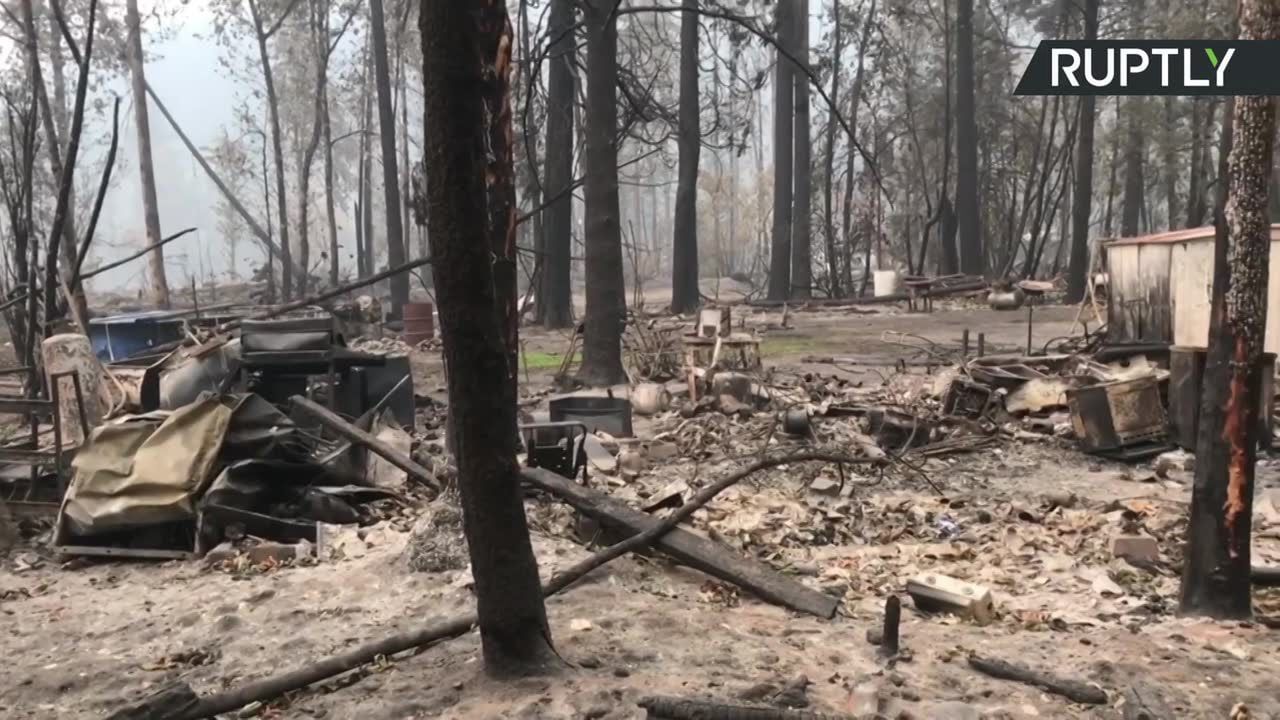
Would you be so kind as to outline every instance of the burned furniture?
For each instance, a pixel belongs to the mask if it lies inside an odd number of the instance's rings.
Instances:
[[[584,486],[588,481],[587,459],[585,445],[588,430],[585,423],[571,420],[520,424],[519,428],[526,455],[526,466],[530,468],[544,468],[568,479],[576,479],[580,474]]]
[[[1067,393],[1073,427],[1081,449],[1089,453],[1113,459],[1131,461],[1152,457],[1172,448],[1168,442],[1167,422],[1158,382],[1154,377],[1141,377],[1071,389]]]
[[[355,351],[346,348],[331,316],[254,321],[246,319],[241,326],[240,359],[243,389],[260,395],[272,403],[284,404],[294,395],[316,396],[314,378],[322,378],[330,409],[357,410],[351,406],[342,407],[339,400],[353,368],[386,365],[386,359],[379,355]]]
[[[26,439],[0,446],[0,464],[11,470],[0,482],[9,487],[2,497],[12,513],[31,516],[55,516],[67,486],[67,473],[75,448],[63,434],[60,390],[62,378],[70,378],[81,429],[88,426],[82,388],[77,372],[70,371],[50,375],[48,398],[0,394],[0,414],[21,416],[30,433]],[[7,376],[30,374],[30,368],[20,367],[0,371],[0,375]],[[42,420],[48,421],[48,427],[52,435],[52,445],[45,445]]]

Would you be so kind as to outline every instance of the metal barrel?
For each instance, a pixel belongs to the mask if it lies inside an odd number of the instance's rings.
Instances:
[[[402,339],[412,345],[434,337],[434,305],[429,302],[410,302],[403,305],[403,314],[404,328]]]

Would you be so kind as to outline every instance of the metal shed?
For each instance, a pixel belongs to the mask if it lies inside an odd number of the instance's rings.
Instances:
[[[1109,293],[1107,338],[1110,344],[1159,343],[1193,347],[1207,347],[1212,298],[1214,227],[1203,227],[1115,240],[1105,243]],[[1271,227],[1272,248],[1270,254],[1268,310],[1265,350],[1274,353],[1280,350],[1280,246],[1280,223]]]

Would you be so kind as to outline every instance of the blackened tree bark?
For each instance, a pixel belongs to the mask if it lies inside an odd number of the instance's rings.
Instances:
[[[977,128],[976,123],[973,0],[959,0],[957,7],[956,33],[957,37],[957,146],[958,166],[956,211],[959,240],[959,263],[961,271],[967,274],[980,275],[985,273],[985,258],[979,220],[978,189]]]
[[[1072,216],[1072,240],[1068,273],[1067,303],[1079,302],[1085,297],[1089,272],[1088,261],[1089,233],[1093,194],[1093,164],[1095,133],[1096,99],[1093,95],[1081,96],[1079,125],[1075,163],[1075,187],[1073,193]],[[1087,42],[1096,40],[1098,31],[1099,0],[1084,0],[1084,38]]]
[[[794,73],[795,87],[794,150],[794,205],[792,221],[791,297],[809,298],[812,291],[811,233],[812,217],[812,164],[810,134],[810,86],[808,74],[802,71]],[[793,47],[796,56],[807,68],[810,59],[809,30],[809,0],[797,0],[797,15],[793,29],[795,41]]]
[[[142,187],[144,218],[147,245],[154,245],[162,239],[152,154],[143,52],[137,0],[128,0],[126,7],[126,19],[128,35],[127,55],[130,68],[136,130],[138,138],[138,151],[139,171]],[[168,308],[170,304],[170,295],[167,281],[163,248],[158,247],[148,255],[148,266],[154,301],[159,308]]]
[[[508,323],[515,318],[514,273],[497,265],[514,263],[514,174],[510,144],[489,155],[492,137],[511,138],[509,103],[511,34],[502,0],[478,0],[471,3],[422,1],[420,9],[426,125],[425,138],[429,237],[449,380],[449,402],[453,417],[465,530],[476,585],[477,609],[486,671],[501,676],[542,672],[554,666],[555,660],[520,491],[516,461],[515,375],[509,352]],[[497,117],[485,108],[495,99],[508,110]],[[502,255],[491,262],[495,239],[501,235]],[[485,181],[496,170],[502,176]]]
[[[1218,102],[1209,99],[1193,145],[1192,162],[1185,226],[1189,228],[1199,227],[1204,221],[1204,217],[1207,212],[1206,194],[1208,182],[1206,177],[1208,172],[1209,158],[1210,134],[1215,122],[1215,118]]]
[[[373,44],[374,70],[382,156],[387,255],[388,267],[397,267],[406,261],[406,253],[396,152],[396,120],[392,103],[392,92],[388,62],[388,47],[382,0],[369,0],[371,37]],[[409,281],[407,273],[400,273],[390,279],[392,310],[397,317],[402,316],[403,305],[409,300]]]
[[[842,293],[839,273],[833,217],[833,207],[834,159],[837,123],[835,117],[838,106],[838,93],[841,76],[841,55],[843,50],[840,8],[840,0],[832,0],[833,43],[832,56],[832,86],[829,94],[831,100],[825,134],[825,152],[823,162],[823,228],[826,254],[829,292],[832,297],[840,297]]]
[[[90,0],[83,48],[76,53],[79,57],[77,84],[66,148],[55,207],[45,259],[44,304],[46,321],[44,331],[45,336],[52,334],[53,326],[51,319],[57,317],[57,299],[60,282],[58,256],[65,225],[73,211],[70,205],[71,195],[82,132],[96,22],[97,0]],[[77,322],[87,322],[87,318],[79,317]],[[87,327],[81,327],[82,331],[87,332]]]
[[[775,52],[773,153],[774,151],[774,180],[771,254],[767,297],[771,300],[787,300],[791,293],[791,248],[793,181],[794,66],[781,52]],[[775,30],[779,43],[790,52],[794,49],[794,37],[793,0],[779,0],[775,10]]]
[[[681,38],[678,147],[679,151],[678,180],[673,227],[672,297],[671,310],[674,314],[693,311],[699,304],[697,215],[697,187],[701,141],[700,125],[698,47],[699,18],[696,12],[698,0],[682,0]]]
[[[613,0],[590,0],[584,4],[587,32],[585,180],[584,184],[586,317],[582,361],[578,376],[579,380],[590,386],[606,386],[623,382],[626,376],[622,365],[621,342],[626,310],[621,237],[616,135],[617,131],[616,87],[618,82],[616,17]]]
[[[569,327],[572,323],[571,251],[572,217],[572,198],[568,188],[573,181],[574,134],[573,129],[574,103],[574,69],[576,35],[570,29],[575,22],[574,0],[551,0],[548,32],[553,40],[548,55],[547,117],[545,167],[545,196],[554,199],[544,210],[544,252],[538,302],[543,325],[553,329]]]
[[[1224,618],[1251,617],[1251,517],[1257,443],[1259,400],[1268,300],[1269,260],[1271,241],[1269,195],[1275,138],[1275,107],[1273,97],[1241,97],[1233,99],[1226,172],[1222,173],[1225,201],[1216,221],[1214,283],[1209,345],[1203,381],[1195,477],[1181,594],[1181,612]],[[1280,6],[1265,0],[1242,0],[1239,5],[1240,40],[1280,40]]]
[[[269,28],[257,0],[249,0],[248,4],[262,67],[271,131],[272,152],[275,171],[277,214],[279,222],[279,236],[280,256],[282,261],[281,280],[282,300],[287,301],[292,299],[294,262],[291,257],[283,144],[278,100],[269,50],[267,44],[270,39],[279,29],[295,5],[289,5]]]
[[[1124,177],[1120,234],[1125,237],[1137,236],[1140,231],[1140,220],[1145,188],[1144,170],[1146,150],[1145,132],[1141,118],[1143,111],[1142,98],[1132,97],[1127,101],[1126,142],[1124,153]]]

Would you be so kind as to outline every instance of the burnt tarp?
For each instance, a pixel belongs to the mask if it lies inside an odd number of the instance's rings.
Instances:
[[[234,411],[212,395],[172,412],[160,411],[126,418],[96,428],[86,443],[79,449],[73,462],[73,478],[61,512],[75,534],[85,536],[129,528],[194,519],[197,500],[210,482]]]

